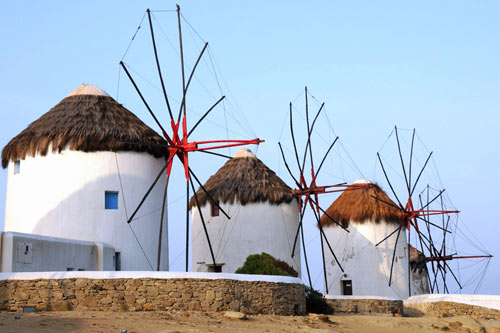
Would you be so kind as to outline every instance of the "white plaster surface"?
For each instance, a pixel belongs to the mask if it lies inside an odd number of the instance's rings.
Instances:
[[[404,299],[404,304],[427,303],[446,301],[447,302],[453,302],[485,307],[493,309],[500,310],[500,295],[481,295],[459,294],[429,294],[425,295],[421,295],[413,296],[405,300]]]
[[[298,240],[294,257],[291,256],[294,239],[298,226],[298,206],[295,199],[290,204],[272,205],[266,202],[262,203],[251,203],[244,206],[237,204],[220,204],[232,219],[227,219],[221,211],[218,217],[211,217],[210,202],[202,207],[202,213],[206,223],[208,232],[213,248],[217,264],[223,263],[222,272],[233,273],[242,266],[248,255],[265,252],[276,258],[286,262],[300,274],[301,270],[300,263],[300,237]],[[198,272],[206,272],[208,268],[205,264],[213,264],[207,241],[197,207],[192,207],[192,270]]]
[[[59,153],[50,153],[45,156],[28,157],[20,162],[20,173],[14,175],[14,163],[10,162],[8,168],[7,192],[4,230],[18,232],[96,242],[104,242],[114,247],[116,251],[121,253],[121,270],[143,270],[156,269],[158,237],[163,191],[164,186],[158,185],[153,190],[137,215],[137,219],[127,224],[127,218],[135,209],[165,162],[146,153],[130,152],[96,152],[88,153],[66,149]],[[104,191],[119,191],[118,210],[104,210]],[[168,270],[167,229],[165,225],[162,240],[162,270]],[[164,174],[157,184],[165,184]],[[134,237],[131,228],[135,231],[138,241]],[[145,253],[140,249],[139,243],[143,248]]]
[[[428,272],[426,267],[423,269],[416,269],[411,271],[412,283],[412,295],[430,294],[430,288],[428,280]]]
[[[34,272],[72,269],[76,271],[81,270],[114,270],[113,263],[114,249],[107,244],[90,242],[52,237],[11,232],[1,232],[2,245],[0,249],[1,266],[0,271],[5,272]],[[98,261],[101,256],[101,262]]]
[[[136,271],[72,271],[70,272],[34,272],[12,273],[0,273],[0,280],[23,280],[46,279],[62,279],[77,278],[100,279],[138,279],[143,278],[166,279],[208,279],[213,280],[218,279],[222,279],[242,281],[257,281],[281,283],[289,283],[304,284],[299,278],[283,276],[257,275],[220,273],[173,272]]]
[[[396,229],[397,225],[383,222],[377,223],[370,221],[361,224],[350,221],[349,234],[337,225],[324,228],[325,234],[331,245],[344,270],[343,274],[324,241],[325,258],[327,267],[328,295],[342,295],[341,280],[352,280],[352,286],[353,296],[373,295],[399,299],[408,298],[408,261],[406,236],[403,230],[400,235],[397,244],[391,286],[389,286],[390,269],[393,252],[397,236],[397,233],[392,236],[377,247],[375,245]]]
[[[97,271],[101,271],[116,270],[115,263],[115,249],[107,244],[100,242],[95,243],[97,250]]]

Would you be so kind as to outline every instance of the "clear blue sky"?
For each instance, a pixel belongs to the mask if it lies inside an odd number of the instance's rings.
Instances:
[[[357,1],[353,2],[323,1],[302,2],[294,1],[188,1],[180,3],[184,15],[210,45],[214,57],[234,97],[255,133],[268,141],[259,148],[259,157],[285,178],[278,162],[276,146],[289,101],[295,99],[306,84],[318,100],[327,102],[327,111],[344,146],[365,176],[371,177],[375,163],[375,155],[395,124],[404,128],[417,128],[419,135],[435,154],[435,161],[446,189],[455,204],[462,212],[462,219],[493,255],[500,255],[500,246],[497,240],[499,218],[496,209],[499,205],[500,123],[500,38],[500,3],[493,1],[421,1],[413,4],[399,1]],[[0,4],[1,47],[0,58],[0,148],[4,146],[32,121],[47,111],[81,83],[93,83],[116,97],[118,64],[146,8],[159,9],[175,9],[175,1],[93,1],[79,2],[57,1],[10,1]],[[120,101],[157,130],[123,77],[120,82]],[[499,295],[500,265],[498,259],[493,259],[481,292]],[[6,171],[0,171],[0,226],[4,218]],[[216,161],[207,166],[196,166],[205,180],[223,163]],[[138,41],[130,50],[131,63],[138,59],[134,55],[151,51]],[[159,20],[167,19],[169,13],[159,13],[154,16]],[[153,61],[147,52],[147,62]]]

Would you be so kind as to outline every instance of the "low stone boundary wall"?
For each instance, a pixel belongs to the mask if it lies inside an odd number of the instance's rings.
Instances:
[[[440,317],[449,317],[461,315],[469,315],[475,319],[500,319],[500,296],[490,295],[422,295],[411,297],[404,301],[404,311],[407,316],[419,316],[428,315]]]
[[[478,306],[453,302],[440,301],[442,302],[404,304],[404,313],[408,316],[414,316],[416,317],[425,315],[429,315],[439,317],[451,317],[461,315],[469,315],[475,319],[495,319],[500,320],[500,311],[479,306]]]
[[[328,296],[327,295],[326,300],[333,309],[335,313],[358,314],[398,314],[403,315],[403,300],[398,300],[375,298],[350,298],[345,297],[339,298]]]
[[[184,278],[180,277],[160,278],[153,276],[126,278],[108,278],[74,277],[43,279],[3,279],[0,273],[0,310],[23,311],[23,308],[32,307],[39,311],[88,310],[114,311],[183,310],[222,311],[230,310],[254,314],[270,314],[287,315],[302,314],[306,312],[304,286],[298,278],[283,282],[280,276],[276,282],[270,281],[269,277],[264,277],[262,282],[258,280],[258,276],[253,276],[247,282],[239,277],[235,279],[227,278],[228,273],[218,278],[202,278],[208,274],[203,274],[198,278]],[[190,277],[197,274],[191,272]]]

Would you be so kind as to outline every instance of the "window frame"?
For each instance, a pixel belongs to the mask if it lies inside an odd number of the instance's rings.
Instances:
[[[216,263],[215,265],[213,264],[205,264],[207,268],[207,272],[214,273],[222,273],[223,271],[223,269],[222,269],[225,264],[226,263]]]
[[[107,210],[118,210],[119,208],[119,191],[110,191],[106,190],[105,192],[104,203],[104,209]],[[117,199],[112,203],[116,202],[116,206],[111,204],[108,200],[108,198],[111,198],[111,195]],[[108,204],[109,202],[109,206]]]
[[[341,280],[341,295],[348,296],[352,296],[353,294],[353,290],[352,279],[348,280],[349,279],[345,279]],[[346,289],[347,289],[350,288],[350,293],[346,293]]]
[[[21,170],[21,160],[15,160],[14,163],[14,171],[13,169],[14,175],[20,174]]]
[[[212,217],[218,217],[220,214],[220,210],[219,208],[220,204],[218,199],[217,202],[217,206],[214,202],[210,201],[210,205],[211,209],[210,208],[211,216]]]

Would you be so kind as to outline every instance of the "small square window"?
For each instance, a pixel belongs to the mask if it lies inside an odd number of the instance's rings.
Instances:
[[[222,271],[222,266],[226,265],[223,263],[218,263],[216,264],[206,264],[207,268],[207,271],[210,272],[221,273]]]
[[[14,163],[14,174],[19,174],[20,172],[20,160],[16,160]]]
[[[211,201],[210,203],[211,205],[211,216],[214,217],[219,216],[219,202],[218,200],[216,205],[215,203]]]
[[[108,210],[117,210],[118,208],[118,192],[110,191],[105,191],[105,209]]]

